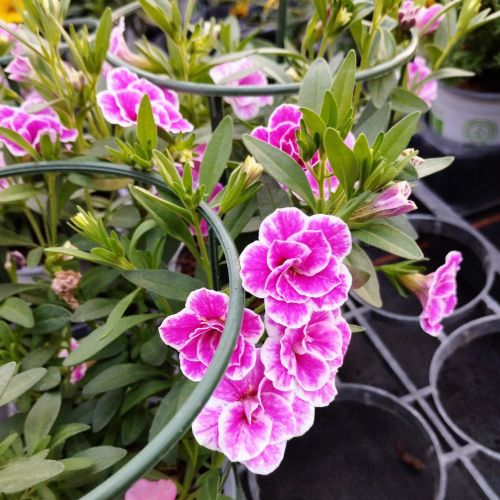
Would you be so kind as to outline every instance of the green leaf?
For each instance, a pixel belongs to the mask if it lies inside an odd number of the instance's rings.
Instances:
[[[26,418],[24,425],[24,436],[29,453],[33,452],[41,439],[48,435],[52,427],[56,420],[60,410],[61,404],[61,393],[44,393],[36,402],[31,409]]]
[[[396,88],[392,90],[390,97],[390,105],[393,110],[406,114],[416,111],[424,113],[428,110],[428,106],[425,102],[412,92],[401,88]]]
[[[138,203],[143,206],[156,222],[160,228],[168,234],[186,244],[190,251],[195,255],[198,253],[192,236],[186,223],[179,217],[179,213],[172,209],[172,204],[164,200],[159,198],[148,191],[144,189],[133,186],[130,189],[133,196]]]
[[[354,153],[344,142],[337,130],[330,128],[325,131],[324,142],[324,146],[330,163],[341,185],[346,193],[348,199],[351,197],[354,190],[354,184],[359,178],[360,170],[360,166]]]
[[[381,221],[379,222],[371,222],[361,229],[355,229],[352,234],[362,241],[377,248],[384,250],[390,253],[404,258],[417,260],[423,258],[423,253],[414,240],[402,231],[395,227]]]
[[[169,352],[169,349],[165,345],[159,335],[153,335],[149,340],[142,344],[140,351],[141,360],[150,365],[155,366],[159,366],[164,363]]]
[[[146,378],[162,375],[164,373],[156,368],[146,365],[130,363],[125,363],[119,365],[111,366],[100,373],[88,382],[83,389],[83,395],[88,396],[98,394],[130,385]]]
[[[200,165],[199,185],[206,185],[206,194],[210,195],[225,169],[231,154],[233,139],[233,123],[230,116],[226,116],[217,127],[213,133],[208,143]]]
[[[26,328],[30,328],[34,326],[34,319],[33,314],[27,302],[16,297],[9,297],[0,307],[0,316],[13,323],[17,324]]]
[[[120,410],[120,415],[123,415],[135,406],[141,403],[150,397],[158,393],[163,391],[169,387],[169,382],[158,380],[151,380],[127,392]]]
[[[256,198],[251,198],[244,203],[235,207],[228,212],[224,218],[224,224],[233,239],[236,239],[245,228],[255,213],[257,206]]]
[[[108,6],[103,13],[96,32],[94,47],[96,61],[95,61],[97,68],[100,68],[104,61],[107,54],[110,42],[110,37],[113,26],[112,13],[111,9]]]
[[[92,460],[93,464],[91,468],[87,473],[90,474],[96,474],[112,466],[124,457],[128,453],[124,449],[111,446],[96,446],[81,451],[75,454],[72,458],[87,458]]]
[[[0,286],[0,302],[11,296],[36,289],[45,288],[45,284],[29,284],[7,283],[2,283]]]
[[[142,433],[148,423],[148,416],[146,411],[142,408],[135,408],[123,418],[121,428],[121,440],[124,446],[127,446],[134,442]]]
[[[407,146],[410,140],[416,131],[420,116],[420,112],[413,112],[405,117],[393,126],[385,135],[381,145],[378,151],[378,156],[384,156],[387,160],[392,161],[396,159],[403,151]]]
[[[1,398],[14,374],[16,369],[16,364],[14,361],[7,363],[0,367],[0,398]]]
[[[158,139],[157,134],[157,129],[149,96],[145,94],[142,99],[139,108],[137,119],[137,137],[139,142],[142,146],[154,149],[156,148]]]
[[[329,89],[331,85],[332,78],[328,64],[323,58],[318,58],[309,67],[301,85],[298,97],[298,104],[300,107],[307,108],[319,114],[321,110],[324,95],[325,91]]]
[[[211,469],[201,475],[198,480],[197,483],[199,486],[198,494],[200,499],[213,500],[220,500],[221,498],[220,492],[221,480],[221,474],[220,470],[215,469]]]
[[[45,249],[45,253],[53,253],[67,255],[74,257],[80,260],[84,260],[105,266],[114,266],[114,263],[106,259],[100,257],[94,254],[83,251],[77,249],[64,247],[50,247]],[[116,268],[118,269],[122,269],[117,263]]]
[[[177,377],[174,382],[171,389],[163,399],[158,408],[149,431],[149,441],[151,441],[165,426],[174,416],[189,396],[196,386],[196,383],[185,378],[181,377]]]
[[[34,386],[37,382],[43,378],[47,371],[45,368],[35,368],[18,374],[11,379],[0,399],[0,407],[16,399]]]
[[[23,202],[36,195],[41,193],[33,186],[29,184],[15,184],[0,190],[0,204],[8,204],[12,203]]]
[[[94,433],[103,429],[110,421],[117,412],[122,402],[124,391],[123,389],[116,389],[108,392],[99,398],[93,414],[92,424]]]
[[[189,293],[199,288],[203,287],[203,283],[196,279],[186,275],[166,270],[135,270],[122,273],[126,279],[138,286],[163,297],[174,300],[185,301]]]
[[[307,108],[299,108],[302,114],[302,118],[304,121],[308,130],[313,138],[317,134],[322,138],[327,126],[323,118],[313,111]]]
[[[136,289],[121,299],[112,310],[105,323],[101,336],[103,337],[107,335],[107,332],[111,331],[116,325],[123,316],[128,308],[132,303],[135,299],[140,291],[140,289]]]
[[[89,425],[81,423],[69,423],[56,427],[54,431],[50,445],[52,450],[53,449],[65,443],[67,439],[90,429]]]
[[[138,225],[141,221],[141,215],[138,209],[133,205],[126,205],[121,207],[113,213],[109,221],[109,225],[115,227],[128,229],[133,228]]]
[[[39,391],[41,392],[46,391],[52,389],[56,387],[60,384],[61,380],[61,373],[58,367],[54,366],[50,366],[47,368],[47,372],[44,376],[38,383],[33,386],[33,390]]]
[[[46,460],[35,457],[20,457],[13,463],[8,464],[0,470],[0,493],[11,494],[25,491],[60,474],[64,469],[64,465],[60,462],[53,460]]]
[[[388,126],[390,117],[390,108],[388,104],[386,104],[368,117],[367,119],[360,122],[355,130],[356,137],[362,133],[365,134],[370,144],[373,144],[376,138],[380,132],[385,132]]]
[[[89,359],[100,351],[127,331],[139,324],[160,316],[157,314],[139,314],[125,317],[119,320],[115,327],[104,336],[102,335],[106,330],[106,325],[100,326],[90,334],[82,339],[78,348],[70,353],[63,363],[64,366],[73,366],[81,363]]]
[[[425,159],[423,163],[416,165],[415,168],[418,174],[419,179],[423,178],[443,170],[452,164],[455,158],[452,156],[445,156],[447,157],[442,157]]]
[[[33,328],[30,329],[30,333],[37,334],[45,334],[52,333],[61,329],[70,322],[71,312],[65,308],[54,304],[43,304],[34,309],[33,314],[35,323]]]
[[[257,194],[257,203],[258,211],[262,220],[279,208],[292,207],[292,202],[287,192],[279,187],[278,183],[273,178],[266,174],[261,177],[262,184]]]
[[[71,317],[71,321],[76,323],[83,322],[93,321],[109,315],[112,309],[116,306],[117,302],[116,299],[102,298],[93,298],[78,307],[73,313]]]
[[[273,146],[248,135],[243,135],[243,141],[246,147],[249,151],[263,167],[267,173],[279,182],[285,184],[289,189],[302,197],[310,207],[315,207],[315,200],[306,176],[298,163],[285,153]]]
[[[369,304],[378,308],[382,306],[379,283],[376,273],[376,271],[369,257],[363,249],[357,244],[353,244],[351,252],[347,258],[347,262],[354,268],[361,270],[369,275],[369,278],[364,285],[351,291]]]
[[[331,87],[331,91],[337,105],[337,123],[341,125],[348,116],[349,116],[352,105],[353,95],[355,83],[356,63],[356,56],[355,52],[352,48],[347,54],[334,77],[334,79]]]

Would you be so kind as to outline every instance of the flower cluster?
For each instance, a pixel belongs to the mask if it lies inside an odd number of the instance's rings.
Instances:
[[[16,107],[5,105],[0,105],[0,126],[15,132],[28,142],[32,146],[36,149],[39,149],[40,141],[43,135],[48,135],[51,141],[54,142],[58,139],[63,143],[67,143],[75,141],[78,135],[78,130],[67,128],[62,125],[57,114],[48,106],[33,112],[30,110],[34,107],[38,108],[44,104],[42,99],[35,95],[27,98],[20,107]],[[0,143],[4,145],[13,156],[21,157],[26,155],[27,151],[22,147],[8,138],[0,134]]]
[[[72,367],[71,369],[70,382],[72,384],[76,384],[83,379],[86,373],[87,369],[87,363],[83,363]],[[70,339],[69,351],[65,348],[59,351],[58,357],[63,359],[67,358],[70,352],[75,350],[80,346],[77,340],[73,338]]]
[[[243,58],[236,61],[226,63],[213,67],[209,72],[211,78],[217,84],[223,84],[233,87],[256,86],[267,86],[268,82],[264,73],[260,70],[256,69],[254,64],[249,58]],[[235,115],[242,120],[249,120],[255,118],[258,114],[261,107],[273,104],[273,96],[237,96],[235,97],[225,97],[224,99],[232,108]]]
[[[436,31],[444,18],[438,17],[444,7],[440,4],[435,3],[428,7],[416,5],[412,0],[405,0],[398,11],[398,16],[400,25],[403,30],[408,30],[414,27],[423,35],[431,33]]]
[[[262,126],[257,127],[250,133],[254,137],[268,143],[284,152],[290,156],[302,167],[310,185],[313,193],[317,197],[321,196],[318,182],[311,172],[312,168],[319,163],[319,153],[315,154],[309,163],[309,168],[307,168],[305,163],[302,159],[297,141],[297,133],[300,129],[300,122],[302,118],[302,113],[297,105],[290,104],[282,104],[276,108],[270,117],[266,127]],[[326,198],[337,189],[339,182],[335,176],[331,175],[325,179],[323,193]],[[345,139],[345,144],[352,149],[354,146],[354,135],[349,132]],[[333,174],[332,167],[327,160],[326,167],[328,174]]]
[[[189,132],[193,130],[193,125],[182,116],[179,110],[179,101],[177,95],[172,91],[160,88],[147,80],[140,78],[134,73],[125,68],[115,68],[109,72],[106,79],[107,85],[107,90],[99,92],[97,96],[97,101],[106,120],[110,123],[125,127],[136,126],[140,104],[144,95],[148,96],[151,102],[155,123],[161,128],[171,133]]]

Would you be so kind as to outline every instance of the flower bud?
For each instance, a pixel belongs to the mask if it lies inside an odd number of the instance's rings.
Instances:
[[[245,187],[249,187],[259,180],[263,172],[263,167],[258,163],[256,161],[253,156],[247,156],[241,167],[241,172],[246,174]]]
[[[51,288],[57,296],[58,296],[73,309],[75,309],[80,305],[74,294],[78,286],[82,276],[79,272],[71,270],[67,270],[65,271],[60,271],[56,272],[51,284]]]

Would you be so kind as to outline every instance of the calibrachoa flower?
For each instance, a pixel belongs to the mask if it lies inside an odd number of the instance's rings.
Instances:
[[[193,292],[188,296],[185,309],[176,314],[166,317],[159,329],[162,340],[168,345],[179,351],[180,367],[185,376],[191,380],[197,381],[201,380],[211,362],[221,337],[225,324],[228,308],[229,299],[226,294],[203,288]],[[244,378],[254,366],[256,358],[255,345],[264,331],[264,324],[258,315],[252,311],[245,309],[239,338],[226,373],[227,377],[234,380]]]
[[[82,276],[79,272],[71,270],[64,270],[56,272],[51,284],[51,288],[54,292],[57,295],[73,309],[75,309],[80,305],[74,294],[77,289]]]
[[[442,11],[443,7],[442,5],[436,3],[428,7],[416,5],[412,0],[406,0],[403,3],[398,13],[399,21],[401,28],[405,30],[408,30],[415,27],[419,30],[421,35],[431,33],[437,30],[442,21],[442,16],[439,17],[427,27],[426,26],[430,21]]]
[[[131,127],[137,123],[139,107],[144,95],[149,95],[156,125],[167,131],[175,133],[193,131],[193,125],[183,118],[179,110],[179,101],[175,92],[161,88],[142,78],[125,68],[115,68],[109,72],[106,79],[107,83],[107,90],[99,92],[97,96],[97,101],[106,120],[110,123],[119,125],[123,127]]]
[[[335,383],[335,376],[338,369],[342,364],[350,340],[351,334],[348,324],[340,315],[340,309],[333,312],[313,312],[311,319],[305,326],[298,328],[287,328],[269,319],[266,322],[266,329],[269,335],[261,349],[261,358],[265,368],[265,374],[271,381],[276,389],[283,391],[292,391],[300,398],[316,406],[326,406],[332,402],[336,394]]]
[[[154,480],[140,479],[133,484],[126,492],[124,496],[124,500],[175,500],[177,495],[177,488],[175,483],[171,480],[166,480],[162,479],[158,480]]]
[[[12,60],[5,69],[5,72],[9,75],[9,79],[13,81],[22,82],[28,82],[32,80],[37,76],[28,57],[24,55],[18,55],[20,54],[14,56]]]
[[[415,203],[408,199],[411,194],[411,189],[410,184],[406,181],[402,181],[394,184],[386,189],[365,206],[355,211],[351,216],[351,220],[359,220],[377,217],[379,218],[392,217],[405,214],[418,208]]]
[[[457,303],[457,287],[456,276],[459,270],[462,259],[462,254],[458,251],[450,251],[445,258],[445,263],[439,267],[432,273],[425,275],[417,273],[413,274],[400,275],[399,279],[403,284],[407,288],[416,295],[422,304],[423,310],[420,316],[420,324],[423,330],[431,335],[435,336],[441,332],[443,327],[441,321],[453,312]]]
[[[125,30],[125,21],[122,16],[119,21],[117,26],[114,27],[111,33],[110,39],[109,52],[121,59],[137,67],[142,67],[147,66],[147,60],[130,50],[124,38]]]
[[[256,69],[254,64],[249,58],[243,58],[239,60],[222,64],[214,67],[209,72],[210,76],[216,84],[224,84],[231,87],[258,86],[266,86],[268,83],[266,76],[261,70]],[[231,105],[233,111],[237,117],[243,120],[249,120],[255,118],[258,114],[261,107],[273,104],[273,96],[237,96],[235,97],[225,97],[224,100]],[[244,76],[240,75],[244,72]]]
[[[244,289],[265,301],[266,312],[271,320],[289,327],[297,328],[308,323],[314,311],[328,311],[340,307],[346,300],[352,281],[350,274],[342,261],[350,252],[352,240],[348,227],[342,220],[334,216],[317,214],[309,217],[297,208],[283,208],[276,211],[264,219],[259,230],[259,240],[246,247],[241,255],[241,272]]]
[[[73,142],[78,137],[78,130],[64,127],[61,123],[58,116],[49,106],[35,112],[31,112],[30,109],[34,104],[39,104],[45,102],[39,96],[31,95],[26,98],[21,107],[15,107],[4,105],[0,105],[0,127],[4,127],[17,133],[21,136],[36,149],[39,149],[40,140],[43,135],[48,135],[51,141],[55,143],[57,136],[62,143]],[[14,156],[20,157],[28,154],[23,148],[1,135],[0,136],[0,141],[9,151]]]
[[[260,474],[268,474],[277,468],[283,458],[287,440],[308,429],[311,424],[311,407],[300,403],[293,405],[293,395],[277,391],[264,376],[264,368],[258,355],[254,368],[243,380],[235,381],[225,378],[220,383],[212,397],[193,423],[192,429],[195,437],[200,444],[210,449],[220,451],[226,455],[230,461],[241,462],[253,472]]]
[[[86,363],[82,363],[71,367],[70,384],[76,384],[83,379],[87,371],[87,367]],[[79,344],[77,340],[71,337],[70,344],[70,351],[74,351],[78,348]],[[57,356],[60,358],[67,358],[69,354],[68,349],[62,349]]]
[[[437,91],[438,85],[436,80],[429,80],[420,86],[420,82],[428,77],[431,73],[431,69],[428,67],[424,58],[417,56],[412,62],[408,63],[407,70],[408,68],[408,88],[414,92],[430,107],[437,96]]]
[[[250,134],[254,137],[268,143],[284,152],[293,158],[303,168],[314,195],[319,198],[320,192],[318,183],[301,158],[296,136],[297,133],[300,129],[300,122],[302,114],[298,106],[290,104],[282,104],[276,108],[270,117],[267,127],[261,126],[254,129]],[[337,177],[333,176],[325,179],[324,192],[325,198],[328,198],[331,193],[335,191],[339,183]],[[344,141],[346,145],[352,149],[354,146],[354,135],[349,132]],[[308,166],[313,167],[319,163],[319,155],[317,152],[310,161]],[[327,160],[326,167],[329,174],[333,174],[332,168]]]

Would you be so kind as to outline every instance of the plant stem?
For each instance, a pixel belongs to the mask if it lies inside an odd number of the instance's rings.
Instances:
[[[195,225],[196,237],[200,250],[200,254],[201,263],[205,272],[209,288],[213,289],[214,284],[211,270],[211,266],[209,257],[201,229],[201,220],[198,215],[197,221]]]
[[[56,179],[56,174],[48,173],[46,176],[48,189],[49,203],[49,210],[50,234],[50,238],[49,240],[51,245],[57,245],[57,233],[58,223],[57,202]]]
[[[37,238],[39,243],[42,247],[46,246],[46,243],[42,233],[38,224],[36,221],[32,212],[27,206],[23,206],[23,212],[28,220]]]

